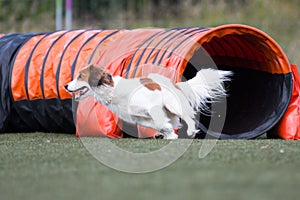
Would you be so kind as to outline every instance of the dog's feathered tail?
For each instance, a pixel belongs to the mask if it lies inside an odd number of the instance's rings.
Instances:
[[[220,97],[226,95],[226,90],[224,87],[224,81],[230,81],[230,77],[234,74],[230,71],[215,70],[209,68],[207,69],[203,69],[198,72],[195,77],[185,82],[179,82],[176,84],[182,91],[187,98],[190,103],[195,110],[196,111],[200,111],[207,113],[209,110],[206,103],[211,103],[215,101]]]

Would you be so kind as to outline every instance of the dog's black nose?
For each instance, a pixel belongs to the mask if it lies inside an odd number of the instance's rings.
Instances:
[[[154,137],[156,139],[164,139],[164,135],[163,135],[159,133],[160,134],[155,134]]]
[[[67,91],[68,89],[68,84],[64,85],[64,87]]]

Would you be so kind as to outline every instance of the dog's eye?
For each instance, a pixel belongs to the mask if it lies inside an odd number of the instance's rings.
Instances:
[[[97,86],[101,86],[103,83],[102,79],[99,79],[98,84],[97,82]]]
[[[82,74],[79,74],[78,76],[78,80],[79,79],[83,78]]]

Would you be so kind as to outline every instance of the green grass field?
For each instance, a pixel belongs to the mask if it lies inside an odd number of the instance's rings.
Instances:
[[[141,174],[133,174],[116,171],[98,162],[86,149],[81,141],[73,135],[37,133],[28,134],[0,134],[0,195],[1,199],[95,199],[141,199],[145,200],[152,199],[229,199],[299,199],[300,195],[299,189],[300,177],[300,146],[298,141],[269,140],[264,138],[256,140],[220,140],[206,158],[198,159],[198,152],[204,140],[194,140],[189,148],[182,157],[166,168],[153,172]],[[123,148],[136,152],[159,148],[168,142],[159,140],[116,139],[111,141]],[[187,140],[181,139],[176,141],[179,145]]]

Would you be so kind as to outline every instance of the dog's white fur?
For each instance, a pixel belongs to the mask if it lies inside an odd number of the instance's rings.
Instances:
[[[209,69],[203,69],[198,72],[195,77],[185,82],[172,83],[168,78],[158,74],[149,74],[146,79],[140,78],[125,79],[119,76],[112,77],[103,67],[93,65],[90,65],[80,70],[79,75],[64,87],[70,92],[76,92],[75,99],[79,101],[89,96],[94,96],[98,102],[105,105],[113,112],[117,113],[120,118],[127,122],[137,124],[154,129],[161,133],[155,136],[161,136],[165,139],[177,139],[178,135],[174,133],[174,129],[181,128],[180,118],[184,120],[188,126],[187,135],[193,137],[198,131],[195,126],[194,117],[197,111],[207,110],[206,103],[215,101],[218,97],[227,95],[223,85],[223,81],[229,81],[232,73],[228,71],[224,71]]]

